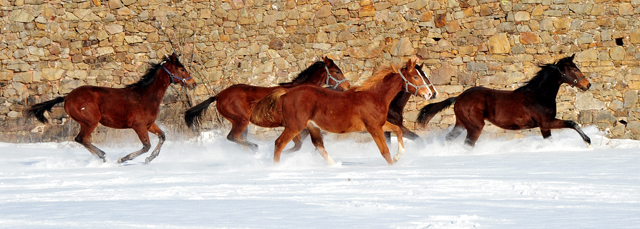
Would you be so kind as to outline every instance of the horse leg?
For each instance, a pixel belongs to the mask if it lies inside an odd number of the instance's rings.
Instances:
[[[544,139],[546,139],[550,137],[551,137],[551,131],[548,129],[542,129],[541,127],[540,132],[541,130],[541,135],[542,135]]]
[[[382,129],[383,128],[375,127],[368,127],[367,130],[372,136],[383,157],[387,162],[389,165],[393,165],[394,161],[391,159],[390,154],[388,147],[384,138],[384,133]]]
[[[154,122],[149,128],[148,131],[157,135],[159,139],[159,141],[156,147],[149,157],[146,158],[145,163],[146,164],[150,163],[150,162],[158,156],[160,151],[161,147],[166,139],[165,134]]]
[[[471,125],[467,125],[467,135],[465,141],[465,143],[467,146],[474,147],[476,142],[481,134],[484,126],[484,119],[483,122],[480,124]]]
[[[131,160],[144,153],[148,152],[151,147],[147,128],[144,126],[135,126],[133,129],[135,130],[139,138],[143,145],[142,149],[129,154],[128,155],[123,157],[118,160],[118,163],[122,163],[126,161]]]
[[[391,142],[391,132],[387,131],[385,131],[384,134],[385,140],[387,144],[390,144]]]
[[[273,159],[275,164],[279,163],[281,153],[286,146],[288,142],[290,142],[300,131],[299,129],[295,130],[291,128],[286,128],[286,126],[282,134],[276,139],[275,144],[274,155],[274,159]]]
[[[403,135],[403,137],[407,138],[411,140],[415,140],[421,137],[415,133],[411,131],[407,128],[404,126],[399,126],[402,131]]]
[[[398,143],[398,151],[396,155],[393,159],[394,163],[398,161],[403,155],[405,153],[405,149],[403,139],[403,133],[402,128],[396,125],[386,122],[384,126],[383,125],[383,130],[390,130],[396,134]]]
[[[258,150],[258,145],[254,143],[248,141],[243,138],[242,137],[244,129],[245,130],[249,123],[248,119],[241,119],[239,120],[231,120],[232,122],[232,128],[229,134],[228,133],[227,139],[238,144],[249,147],[252,151],[257,152]]]
[[[95,124],[89,125],[82,123],[80,123],[81,128],[79,133],[78,134],[75,139],[75,141],[81,144],[90,151],[90,152],[98,157],[104,161],[102,162],[106,162],[105,155],[105,153],[91,143],[90,134],[94,131],[98,124],[97,123]]]
[[[451,131],[446,135],[446,141],[449,142],[457,138],[462,132],[465,129],[461,122],[458,120],[457,120],[455,125]]]
[[[552,120],[544,122],[541,123],[541,128],[548,129],[552,129],[569,128],[573,129],[577,132],[579,133],[583,140],[587,145],[587,146],[591,146],[591,141],[589,137],[583,132],[578,124],[572,121],[568,120],[552,119]]]
[[[307,127],[308,133],[310,135],[311,139],[312,142],[318,151],[325,160],[329,165],[334,165],[335,161],[330,157],[324,147],[321,130],[320,128],[310,123]]]

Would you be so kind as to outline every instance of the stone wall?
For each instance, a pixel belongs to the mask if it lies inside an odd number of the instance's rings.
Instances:
[[[577,64],[593,85],[589,91],[582,92],[566,85],[562,87],[557,100],[560,118],[574,120],[583,125],[596,125],[613,137],[640,139],[640,108],[638,104],[640,44],[640,0],[521,0],[393,0],[387,1],[321,0],[224,0],[220,1],[114,0],[0,0],[0,141],[12,142],[64,141],[73,139],[79,126],[69,120],[62,107],[55,107],[51,115],[54,124],[44,125],[22,117],[22,111],[29,105],[51,99],[64,94],[81,85],[120,87],[135,82],[146,71],[149,62],[156,62],[176,48],[182,54],[181,59],[200,85],[194,91],[186,91],[176,85],[169,88],[158,122],[170,133],[169,138],[192,136],[198,132],[184,128],[181,117],[184,110],[232,84],[243,83],[267,86],[289,81],[299,72],[323,55],[336,61],[353,85],[358,85],[368,77],[376,67],[390,63],[398,63],[416,55],[421,59],[441,94],[438,100],[457,95],[469,87],[478,86],[511,90],[523,84],[539,70],[538,65],[552,62],[575,53]],[[134,133],[100,127],[94,135],[94,141],[131,138]],[[454,123],[453,110],[447,109],[433,119],[429,128],[445,128]],[[428,102],[412,99],[406,108],[406,126],[413,128],[417,110]],[[213,112],[208,112],[206,128],[224,128],[225,123]],[[500,134],[505,132],[494,127],[487,127],[487,134]]]

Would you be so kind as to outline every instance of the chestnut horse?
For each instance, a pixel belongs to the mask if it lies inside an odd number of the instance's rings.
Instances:
[[[288,89],[282,88],[278,89],[254,105],[251,115],[252,122],[271,121],[281,121],[285,129],[275,142],[274,162],[279,163],[280,155],[286,144],[294,138],[304,128],[308,129],[313,143],[325,160],[330,164],[334,163],[325,150],[322,142],[320,129],[334,133],[344,133],[360,131],[368,131],[372,136],[385,160],[391,165],[400,158],[404,151],[404,146],[402,140],[402,132],[399,127],[386,121],[389,105],[394,98],[401,90],[428,98],[432,96],[423,79],[415,68],[413,61],[409,60],[406,66],[399,70],[394,66],[381,68],[360,87],[341,92],[324,88],[309,86],[300,86]],[[393,131],[398,136],[399,148],[397,156],[392,161],[383,133],[385,129]]]
[[[420,136],[411,131],[406,127],[403,124],[404,117],[403,116],[404,108],[412,94],[405,91],[400,91],[395,97],[391,103],[389,109],[387,117],[387,121],[400,127],[405,138],[412,140],[418,139]],[[427,84],[430,91],[432,95],[429,100],[437,98],[438,92],[435,87],[431,82],[429,78],[422,70],[423,65],[416,65],[415,67],[418,72],[423,78]],[[390,142],[390,132],[385,132],[385,138],[387,142]]]
[[[543,138],[551,137],[551,129],[571,128],[578,132],[587,145],[591,143],[590,139],[580,128],[578,124],[572,121],[556,119],[556,97],[562,83],[566,83],[585,91],[589,89],[591,85],[573,61],[575,54],[570,57],[566,57],[553,64],[540,65],[541,69],[528,83],[514,91],[495,90],[482,87],[473,87],[463,92],[457,97],[453,97],[438,103],[430,104],[422,108],[417,119],[418,123],[425,124],[437,113],[455,103],[454,110],[456,117],[456,122],[454,128],[446,137],[446,141],[451,141],[461,134],[464,129],[468,130],[465,143],[470,146],[474,146],[487,120],[499,127],[511,130],[529,129],[539,127]]]
[[[345,78],[340,68],[331,59],[324,57],[322,61],[317,61],[299,74],[291,83],[281,83],[280,86],[272,87],[262,87],[243,84],[232,85],[214,96],[189,109],[185,113],[185,119],[186,123],[189,127],[200,124],[201,116],[211,103],[218,101],[216,105],[218,112],[225,118],[231,122],[232,128],[226,139],[248,147],[257,152],[258,145],[244,139],[245,130],[250,121],[251,104],[263,98],[270,93],[279,88],[289,88],[301,85],[309,85],[320,86],[324,84],[333,86],[334,89],[345,90],[351,86]],[[278,127],[282,125],[278,122],[253,123],[263,127]],[[297,135],[294,148],[289,151],[295,151],[300,149],[302,141],[301,135]]]
[[[124,88],[110,88],[84,85],[75,89],[65,96],[31,106],[26,112],[27,117],[35,116],[41,123],[47,123],[48,119],[44,115],[45,111],[50,111],[55,104],[64,102],[64,109],[71,118],[80,124],[80,131],[74,140],[84,146],[93,154],[105,161],[105,153],[91,143],[90,135],[99,124],[109,127],[118,129],[131,128],[135,130],[143,145],[142,149],[119,159],[118,163],[130,160],[148,151],[151,147],[148,132],[156,134],[159,139],[158,144],[150,156],[144,162],[149,163],[158,155],[165,138],[165,134],[155,123],[159,109],[165,93],[171,83],[181,84],[192,89],[197,84],[182,64],[178,61],[178,57],[175,53],[165,58],[162,63],[156,64],[152,63],[150,68],[139,81]]]

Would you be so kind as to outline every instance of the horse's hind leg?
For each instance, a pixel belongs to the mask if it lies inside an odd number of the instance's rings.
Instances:
[[[148,131],[157,135],[159,139],[159,141],[156,147],[149,157],[146,158],[145,163],[146,164],[150,163],[150,162],[158,156],[161,148],[166,138],[165,139],[165,134],[154,122],[149,129],[148,130]]]
[[[293,140],[295,145],[290,149],[283,151],[286,153],[290,153],[299,151],[301,148],[304,140],[309,134],[309,130],[305,129],[303,129],[300,133],[293,138]]]
[[[314,125],[310,123],[307,127],[312,142],[321,155],[329,165],[334,165],[335,161],[330,157],[324,147],[324,145],[322,137],[321,129]]]
[[[541,127],[540,132],[541,130],[541,135],[542,135],[544,139],[546,139],[550,137],[551,137],[551,131],[548,129],[542,129]]]
[[[456,121],[456,123],[452,130],[446,135],[446,141],[449,142],[457,138],[462,132],[465,128],[464,127],[461,123],[460,121]]]
[[[90,136],[97,126],[97,124],[89,125],[82,123],[80,123],[81,128],[79,134],[76,136],[75,141],[81,144],[90,151],[90,152],[98,157],[104,161],[102,162],[106,162],[105,155],[105,153],[101,150],[92,144],[91,141]]]
[[[243,138],[242,137],[243,133],[246,129],[249,123],[248,119],[231,120],[232,124],[231,132],[227,135],[227,139],[238,144],[249,147],[252,151],[257,152],[258,150],[258,145],[254,143],[248,141]]]
[[[136,132],[139,138],[143,145],[142,149],[129,154],[129,155],[123,157],[118,160],[118,163],[122,163],[126,161],[131,160],[144,153],[148,152],[151,147],[150,140],[149,141],[148,131],[146,127],[142,126],[142,127],[138,126],[133,128]]]
[[[275,142],[274,157],[274,163],[279,163],[281,153],[286,146],[288,142],[289,142],[301,131],[300,129],[286,128],[286,126],[282,134],[277,138]]]

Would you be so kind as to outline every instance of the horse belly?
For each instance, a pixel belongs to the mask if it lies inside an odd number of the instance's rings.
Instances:
[[[323,130],[333,133],[338,133],[340,134],[345,133],[366,131],[365,125],[361,121],[342,118],[338,115],[328,115],[330,116],[325,116],[321,118],[315,118],[311,120],[319,127]]]

